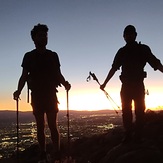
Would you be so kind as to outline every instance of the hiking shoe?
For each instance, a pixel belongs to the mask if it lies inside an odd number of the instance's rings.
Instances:
[[[39,163],[49,163],[45,160],[41,160],[39,161],[37,162]]]
[[[139,144],[143,143],[143,138],[138,136],[135,136],[134,138],[134,142],[135,144]]]
[[[39,159],[38,163],[50,163],[49,157],[46,153],[45,151],[43,152],[41,152],[40,157],[40,161]]]
[[[142,132],[138,131],[140,132],[135,132],[134,137],[134,143],[138,144],[143,143],[143,137]]]
[[[51,156],[52,160],[51,158],[52,162],[53,163],[61,163],[61,154],[59,150],[58,152],[54,152],[52,156],[51,154]]]
[[[53,160],[55,161],[51,163],[61,163],[61,161],[59,160]]]
[[[131,143],[132,139],[132,135],[130,134],[127,135],[126,134],[122,140],[123,145],[124,144]]]
[[[61,163],[61,160],[56,159],[58,160],[54,159],[53,160],[52,159],[50,163]]]

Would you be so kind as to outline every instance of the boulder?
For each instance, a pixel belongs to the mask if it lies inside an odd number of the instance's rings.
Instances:
[[[132,142],[133,143],[123,144],[123,143],[116,146],[109,151],[106,155],[100,162],[101,163],[163,163],[163,156],[162,152],[151,142],[145,141],[142,143],[137,144]]]

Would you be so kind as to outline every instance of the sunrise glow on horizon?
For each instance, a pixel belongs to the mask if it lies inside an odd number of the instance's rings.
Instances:
[[[88,84],[86,84],[87,88],[88,89],[81,89],[80,92],[77,88],[76,92],[73,88],[69,91],[69,110],[86,111],[109,110],[119,110],[118,106],[121,108],[120,93],[119,95],[120,90],[120,86],[116,89],[111,89],[109,93],[109,94],[116,104],[110,101],[112,100],[107,99],[103,91],[99,89],[99,86],[94,83],[92,83]],[[157,110],[162,110],[163,108],[163,99],[162,101],[163,93],[163,87],[159,86],[161,87],[152,88],[148,90],[150,95],[146,95],[145,98],[146,105],[146,109]],[[67,101],[66,92],[62,86],[60,89],[59,87],[58,99],[60,104],[58,106],[60,111],[61,110],[67,110]],[[32,111],[32,107],[31,107],[30,103],[27,103],[27,98],[26,89],[22,92],[21,96],[21,100],[19,102],[19,111]],[[0,104],[0,110],[16,110],[16,103],[15,101],[11,99],[8,103],[8,101],[3,101],[5,102]],[[94,86],[90,88],[91,84]],[[107,92],[107,88],[106,86],[106,90]]]

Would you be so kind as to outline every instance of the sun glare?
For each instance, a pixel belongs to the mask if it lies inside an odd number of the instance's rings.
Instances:
[[[99,90],[95,91],[95,90],[93,91],[83,91],[79,93],[80,92],[74,92],[71,94],[70,92],[69,103],[69,109],[74,110],[86,110],[91,111],[95,110],[110,109],[115,109],[112,107],[118,107],[115,105],[120,105],[120,100],[119,96],[115,96],[111,97],[116,101],[114,101],[116,104],[110,102],[109,98],[108,100],[107,98],[103,92]],[[60,101],[59,107],[62,111],[63,110],[67,109],[67,104],[66,97],[63,97],[63,93],[62,95],[60,94],[58,98],[59,98],[59,103]]]
[[[81,89],[80,91],[77,89],[73,89],[69,91],[68,102],[69,110],[76,110],[80,111],[85,110],[91,111],[98,110],[102,110],[106,109],[115,110],[119,109],[118,106],[121,108],[121,104],[119,90],[109,90],[109,94],[113,100],[113,101],[109,99],[105,96],[104,92],[97,88],[97,84],[95,88],[87,89]],[[146,109],[159,110],[163,109],[162,90],[152,89],[151,89],[148,96],[147,94],[145,98],[146,105]],[[63,87],[57,94],[59,102],[59,110],[67,110],[67,101],[66,92]],[[27,98],[26,91],[24,91],[21,96],[21,100],[19,102],[19,110],[22,111],[32,111],[32,107],[31,107],[30,103],[27,103]],[[4,101],[0,103],[0,106],[1,110],[16,110],[16,102],[12,99],[10,99],[8,103],[8,101]]]
[[[162,93],[157,93],[159,92],[155,93],[154,93],[148,96],[146,96],[146,108],[149,109],[158,110],[162,110],[163,108],[163,106]]]

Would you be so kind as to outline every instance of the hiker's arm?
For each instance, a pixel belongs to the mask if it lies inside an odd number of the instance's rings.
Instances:
[[[161,63],[158,67],[158,70],[163,73],[163,65]]]
[[[60,83],[64,86],[66,90],[70,90],[71,86],[69,82],[65,80],[64,76],[60,73]]]
[[[104,82],[100,87],[100,89],[102,89],[103,90],[108,82],[112,77],[115,73],[117,71],[113,68],[111,68]]]
[[[19,98],[19,94],[20,95],[23,88],[27,80],[28,75],[28,71],[27,70],[23,68],[21,76],[18,83],[18,87],[16,91],[15,91],[13,95],[15,100],[17,100]]]

